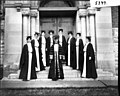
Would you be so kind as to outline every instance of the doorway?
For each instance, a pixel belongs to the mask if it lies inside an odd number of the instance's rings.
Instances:
[[[54,30],[54,35],[58,34],[58,30],[61,29],[63,29],[63,34],[67,40],[68,36],[68,31],[74,31],[74,18],[72,17],[42,17],[40,20],[40,31],[43,30],[47,31],[46,32],[46,37],[48,37],[49,36],[48,31],[50,30]]]

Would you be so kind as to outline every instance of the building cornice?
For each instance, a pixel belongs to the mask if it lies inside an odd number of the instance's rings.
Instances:
[[[79,7],[78,5],[78,9],[87,9],[87,6],[80,5]]]
[[[28,8],[32,5],[28,4],[16,3],[14,4],[4,4],[4,8],[12,8],[19,7],[24,8]]]
[[[37,9],[38,11],[38,6],[31,6],[30,9],[35,10]]]

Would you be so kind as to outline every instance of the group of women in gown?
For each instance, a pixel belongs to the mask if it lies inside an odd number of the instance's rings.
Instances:
[[[26,38],[27,42],[23,47],[21,55],[20,62],[19,66],[20,72],[19,78],[25,80],[23,81],[27,81],[31,79],[37,79],[37,72],[45,70],[46,66],[50,66],[48,75],[48,79],[56,80],[60,79],[64,79],[63,64],[67,66],[69,66],[75,70],[79,70],[81,74],[81,77],[89,78],[93,78],[95,79],[97,78],[97,74],[95,64],[95,56],[93,47],[90,41],[91,41],[91,37],[89,36],[86,37],[86,42],[85,47],[81,38],[81,33],[77,33],[75,38],[72,31],[69,31],[68,34],[69,37],[66,42],[66,40],[64,35],[63,34],[63,29],[59,29],[58,35],[54,35],[54,31],[53,30],[49,30],[49,37],[47,38],[45,38],[45,30],[41,31],[41,37],[39,33],[35,32],[34,37],[35,38],[31,38],[31,36],[29,36]]]

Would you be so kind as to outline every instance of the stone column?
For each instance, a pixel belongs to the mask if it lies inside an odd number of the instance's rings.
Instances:
[[[23,33],[22,40],[23,40],[22,44],[23,46],[26,42],[26,37],[31,34],[30,33],[29,30],[30,32],[29,27],[29,11],[28,10],[24,10],[22,11],[23,19],[23,30],[22,35]]]
[[[89,18],[89,24],[90,28],[89,26],[90,33],[89,33],[91,37],[91,42],[93,45],[94,50],[96,53],[96,36],[95,23],[95,9],[94,8],[90,8],[89,6],[88,10]]]
[[[31,11],[30,15],[31,17],[31,28],[30,26],[31,30],[31,36],[33,37],[36,30],[36,24],[37,12],[35,11]]]
[[[36,22],[36,31],[39,32],[40,32],[39,28],[40,26],[40,22],[39,24],[40,20],[39,15],[39,11],[37,11],[37,15]]]
[[[91,42],[93,46],[95,54],[96,69],[97,67],[98,69],[97,57],[97,53],[96,40],[96,32],[95,27],[96,29],[95,25],[96,27],[95,18],[95,8],[89,7],[88,7],[87,11],[88,9],[88,13],[89,27],[89,32],[88,33],[90,37],[91,35]]]
[[[81,24],[79,14],[79,9],[76,14],[76,33],[81,33]]]
[[[88,14],[86,17],[87,27],[87,34],[85,35],[90,36],[90,22]]]
[[[83,41],[84,45],[86,43],[86,39],[87,27],[86,20],[87,10],[85,9],[80,9],[79,14],[81,21],[81,34]]]

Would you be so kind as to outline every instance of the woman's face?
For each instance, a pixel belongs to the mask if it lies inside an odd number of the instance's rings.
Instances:
[[[46,36],[45,35],[44,31],[43,33],[41,33],[42,36]]]
[[[50,32],[50,36],[54,35],[52,34],[54,33]]]
[[[58,43],[58,39],[55,39],[55,43]]]
[[[36,40],[38,37],[37,33],[35,36]]]
[[[86,43],[90,42],[89,41],[86,37]]]
[[[80,37],[78,33],[76,37],[79,38]]]
[[[30,37],[27,41],[27,43],[30,43],[31,41]]]
[[[62,33],[62,31],[59,31],[59,35],[63,34]]]
[[[69,37],[73,36],[71,35],[73,34],[69,34]]]

